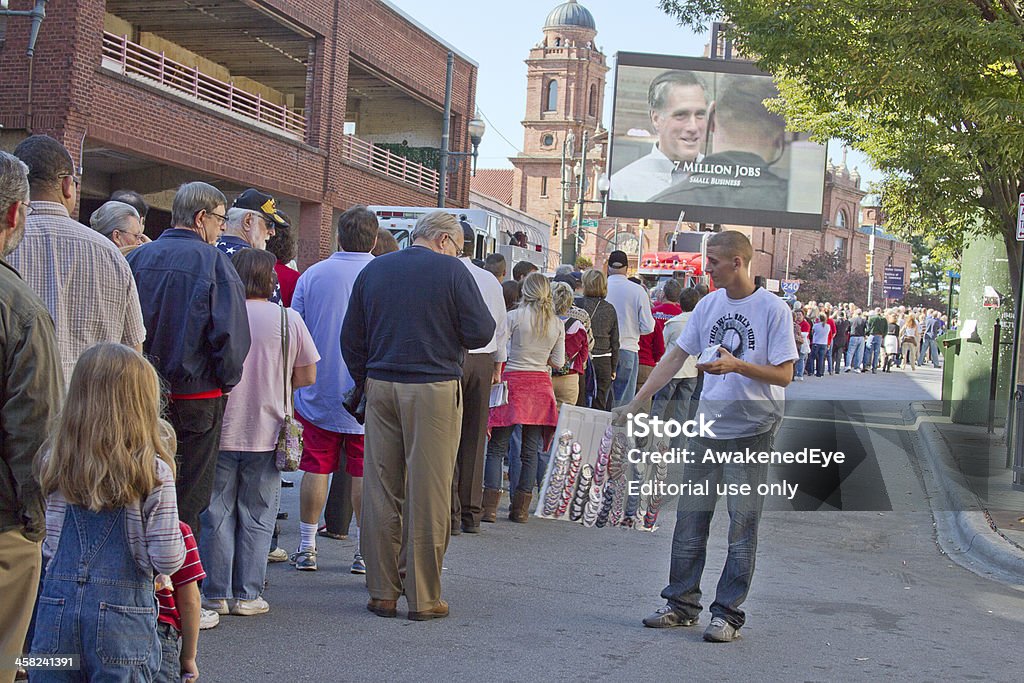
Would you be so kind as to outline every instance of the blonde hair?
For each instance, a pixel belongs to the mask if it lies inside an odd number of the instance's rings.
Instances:
[[[573,307],[573,291],[568,284],[564,282],[556,281],[551,284],[553,305],[555,314],[560,316],[566,314]]]
[[[588,297],[596,297],[603,298],[607,296],[607,280],[603,272],[597,269],[590,269],[583,273],[582,278],[582,282],[584,289],[584,295]]]
[[[59,490],[68,502],[96,511],[123,507],[140,500],[160,485],[155,458],[161,458],[174,471],[175,436],[171,426],[160,418],[161,396],[157,373],[141,354],[126,346],[114,343],[100,343],[90,347],[81,355],[74,369],[63,409],[56,422],[39,467],[39,479],[44,496]]]
[[[546,277],[538,271],[528,275],[523,282],[519,309],[524,309],[529,311],[532,326],[537,334],[544,334],[552,323],[556,321],[550,284]]]
[[[916,329],[918,325],[916,317],[914,314],[908,314],[907,318],[905,322],[905,327],[909,327],[913,329]]]

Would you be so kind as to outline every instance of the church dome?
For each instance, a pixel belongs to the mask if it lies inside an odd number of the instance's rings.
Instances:
[[[559,27],[571,27],[588,29],[597,31],[595,21],[590,11],[574,0],[570,0],[553,9],[548,15],[544,25],[544,29]]]

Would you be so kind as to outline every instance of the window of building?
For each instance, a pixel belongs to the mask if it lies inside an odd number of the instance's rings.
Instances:
[[[835,226],[838,228],[845,228],[847,225],[847,219],[846,214],[844,210],[841,209],[837,211],[835,222]]]
[[[843,237],[836,237],[834,244],[834,252],[839,256],[845,260],[847,253],[847,238]]]
[[[590,87],[589,95],[589,99],[588,112],[590,116],[597,116],[597,96],[596,85],[592,84]]]
[[[554,79],[550,79],[547,84],[544,101],[544,112],[552,112],[557,110],[558,96],[558,82]]]
[[[544,147],[549,147],[554,145],[554,137],[551,133],[547,133],[542,136],[541,142]]]
[[[544,197],[548,197],[548,178],[545,176],[541,176],[541,187],[540,196]]]

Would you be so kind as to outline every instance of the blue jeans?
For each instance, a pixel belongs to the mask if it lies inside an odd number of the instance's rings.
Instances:
[[[697,384],[697,377],[690,378],[673,378],[660,390],[654,396],[652,407],[652,414],[666,420],[671,419],[681,423],[692,418],[696,411],[697,401],[691,400]]]
[[[863,364],[864,344],[864,336],[850,336],[849,345],[847,349],[846,361],[847,369],[861,369]]]
[[[795,363],[794,370],[794,377],[798,378],[803,377],[809,354],[807,353],[799,353],[799,357]]]
[[[262,595],[266,571],[266,556],[273,533],[280,495],[280,475],[276,467],[273,452],[220,451],[217,461],[214,488],[209,507],[201,515],[202,533],[199,544],[200,553],[207,576],[203,583],[203,592],[206,598],[213,600],[225,599],[252,600]]]
[[[811,353],[814,363],[815,376],[822,377],[825,367],[825,359],[828,346],[824,344],[812,344],[812,349]]]
[[[756,493],[748,496],[727,495],[727,507],[730,519],[728,535],[728,554],[710,610],[713,616],[724,618],[737,629],[745,624],[745,614],[740,608],[748,594],[755,567],[758,527],[765,497],[756,494],[757,485],[767,482],[768,466],[737,464],[714,465],[698,463],[686,464],[683,471],[684,480],[709,484],[706,495],[684,495],[679,497],[676,524],[673,534],[669,584],[660,594],[672,608],[689,618],[697,618],[702,612],[700,583],[706,560],[707,541],[718,493],[717,484],[749,484]],[[708,448],[717,451],[741,451],[748,447],[753,451],[771,451],[774,432],[769,431],[759,435],[729,440],[691,439],[690,449],[696,452],[696,459],[700,460]]]
[[[538,456],[543,445],[543,427],[538,425],[522,425],[521,467],[514,480],[510,462],[510,487],[512,491],[531,493],[538,480]],[[487,447],[484,474],[484,488],[501,490],[502,478],[502,463],[509,450],[509,444],[513,430],[512,426],[493,428]]]
[[[613,397],[613,408],[629,403],[635,395],[639,368],[638,352],[620,349],[616,374],[612,389]]]
[[[870,339],[867,343],[865,353],[864,370],[870,369],[874,373],[881,360],[883,335],[871,335]]]
[[[68,505],[58,546],[43,580],[36,608],[36,625],[30,653],[37,656],[79,654],[81,671],[38,670],[32,672],[32,681],[51,682],[94,680],[123,682],[149,680],[160,670],[161,646],[157,634],[157,612],[152,571],[145,571],[136,562],[127,541],[126,508],[92,512],[76,505]]]
[[[920,353],[917,362],[917,366],[922,366],[925,358],[926,352],[930,354],[933,367],[940,368],[939,359],[939,352],[937,342],[935,338],[931,338],[925,337],[922,342]]]
[[[154,683],[180,683],[181,679],[180,652],[180,633],[172,626],[165,623],[159,623],[157,627],[158,636],[160,640],[162,651],[162,660],[161,667],[154,678]]]

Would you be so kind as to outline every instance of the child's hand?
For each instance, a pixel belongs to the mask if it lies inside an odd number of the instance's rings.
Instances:
[[[154,582],[155,590],[169,589],[173,590],[173,585],[170,576],[163,574],[157,574],[154,578]]]
[[[180,665],[182,674],[181,679],[182,683],[188,682],[189,683],[196,683],[199,679],[199,672],[196,661],[195,659],[180,659]]]

